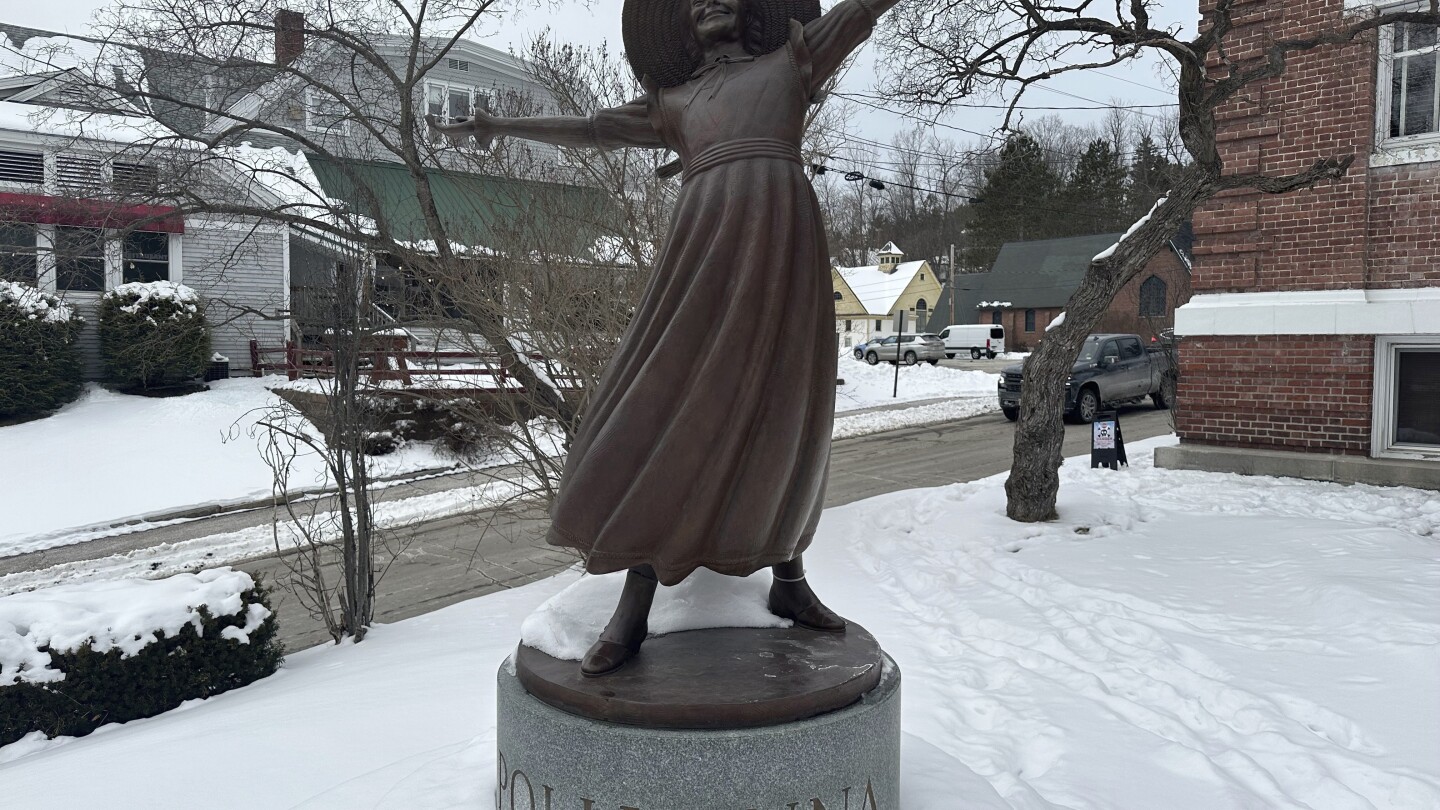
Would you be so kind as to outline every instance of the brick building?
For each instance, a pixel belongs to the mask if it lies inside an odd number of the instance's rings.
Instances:
[[[1440,487],[1440,112],[1438,108],[1436,27],[1405,24],[1345,46],[1292,56],[1286,75],[1249,89],[1222,111],[1219,135],[1223,159],[1232,170],[1296,173],[1321,157],[1357,155],[1345,178],[1308,191],[1278,197],[1243,191],[1222,195],[1195,216],[1194,298],[1177,312],[1176,331],[1181,337],[1178,429],[1181,445],[1156,454],[1161,466],[1291,475],[1334,480]],[[1236,24],[1224,46],[1236,58],[1251,56],[1266,42],[1339,24],[1346,14],[1368,10],[1350,0],[1254,0],[1236,5]]]
[[[1114,244],[1122,234],[1114,233],[1005,243],[988,273],[956,275],[953,288],[945,286],[932,316],[930,331],[935,332],[950,324],[994,323],[1005,326],[1007,350],[1031,351],[1080,284],[1093,256]],[[1139,275],[1118,292],[1096,331],[1135,333],[1148,340],[1173,326],[1175,309],[1190,298],[1189,230],[1183,229],[1166,249],[1154,256]]]

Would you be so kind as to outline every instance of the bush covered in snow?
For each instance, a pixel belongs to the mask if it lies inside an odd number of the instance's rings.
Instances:
[[[81,364],[76,343],[84,321],[68,306],[57,298],[27,285],[0,280],[0,382],[0,420],[42,414],[75,399],[81,391]]]
[[[192,289],[172,281],[124,284],[105,294],[99,308],[99,333],[101,358],[104,363],[106,382],[122,390],[145,390],[183,383],[203,376],[211,355],[210,332],[204,316],[202,301]]]
[[[106,724],[153,716],[193,699],[209,697],[247,684],[275,672],[284,652],[276,638],[277,624],[268,602],[268,591],[243,572],[224,568],[154,580],[129,580],[76,584],[0,597],[0,747],[38,730],[51,737],[85,735]]]

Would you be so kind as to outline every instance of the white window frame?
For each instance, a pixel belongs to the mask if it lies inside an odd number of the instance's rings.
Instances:
[[[57,289],[57,258],[54,251],[55,225],[37,224],[37,288],[47,293],[78,297],[98,297],[120,285],[123,281],[123,247],[119,231],[105,229],[103,254],[105,259],[105,288],[101,291],[63,291]],[[174,283],[184,283],[184,266],[183,255],[184,235],[180,233],[168,233],[169,257],[168,280]]]
[[[1383,166],[1425,162],[1440,162],[1440,120],[1437,120],[1437,131],[1413,135],[1391,137],[1389,133],[1394,63],[1394,26],[1386,26],[1379,30],[1378,62],[1377,66],[1374,134],[1375,152],[1370,162],[1370,166]],[[1386,13],[1422,9],[1422,3],[1411,2],[1382,8]],[[1437,75],[1437,92],[1440,92],[1440,75]]]
[[[303,108],[304,112],[304,124],[306,132],[345,136],[349,136],[351,122],[349,118],[350,110],[346,108],[343,102],[330,94],[313,87],[306,88]],[[333,104],[342,109],[342,117],[338,124],[333,126],[319,126],[315,118],[318,114],[320,103]]]
[[[1440,335],[1382,335],[1376,337],[1373,384],[1371,457],[1440,461],[1440,447],[1425,445],[1395,442],[1395,385],[1399,351],[1407,349],[1440,350]]]
[[[450,106],[450,97],[452,92],[459,91],[469,92],[471,114],[481,106],[482,98],[488,102],[488,94],[484,93],[479,86],[464,83],[441,81],[426,81],[425,86],[424,108],[428,114],[429,110],[430,95],[432,88],[440,89],[444,98],[444,118],[450,121],[454,120]]]

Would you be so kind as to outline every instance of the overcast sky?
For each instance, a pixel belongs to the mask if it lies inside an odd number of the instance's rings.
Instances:
[[[516,10],[493,15],[475,38],[502,50],[521,51],[526,41],[549,26],[557,40],[594,45],[608,41],[615,52],[620,51],[620,10],[624,0],[557,0],[537,6],[532,3],[508,4]],[[1029,118],[1053,113],[1076,124],[1099,119],[1104,104],[1159,105],[1174,101],[1168,79],[1155,61],[1104,71],[1062,76],[1045,88],[1027,92],[1026,105],[1087,108],[1027,112]],[[8,0],[0,14],[0,22],[51,30],[84,32],[92,13],[109,0],[50,0],[23,2]],[[999,111],[967,106],[939,119],[935,133],[961,143],[978,144],[982,139],[973,133],[992,133],[1001,122]],[[863,107],[857,123],[858,136],[870,141],[888,142],[895,133],[915,126],[916,119]],[[841,87],[841,92],[870,93],[875,89],[876,75],[874,44],[866,44]],[[1159,23],[1178,23],[1192,29],[1197,12],[1194,0],[1168,1],[1153,15]],[[1165,110],[1147,105],[1138,110],[1142,115],[1159,115]],[[997,100],[975,98],[971,103],[993,103]],[[884,174],[879,168],[871,174]]]

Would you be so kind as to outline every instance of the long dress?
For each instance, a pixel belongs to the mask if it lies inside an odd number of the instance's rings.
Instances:
[[[815,92],[870,32],[875,18],[858,0],[845,0],[803,27],[792,20],[789,44],[762,57],[708,64],[684,85],[651,91],[636,102],[595,114],[590,126],[597,146],[669,147],[686,168],[667,238],[636,314],[590,400],[570,449],[553,510],[548,542],[584,552],[588,572],[606,573],[649,563],[663,584],[677,584],[698,567],[740,576],[793,558],[810,545],[821,512],[828,469],[837,361],[830,266],[821,213],[799,154],[804,118]]]

